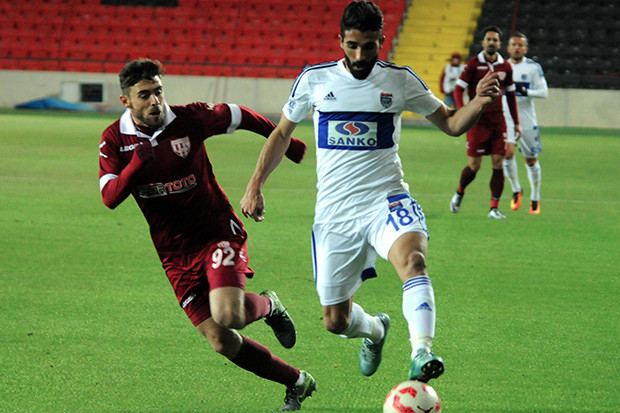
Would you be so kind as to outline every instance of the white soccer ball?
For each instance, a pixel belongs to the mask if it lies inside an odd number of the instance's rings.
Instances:
[[[408,380],[399,384],[392,389],[387,396],[384,403],[383,408],[383,413],[437,413],[441,412],[441,405],[440,400],[435,390],[428,384],[413,380]]]

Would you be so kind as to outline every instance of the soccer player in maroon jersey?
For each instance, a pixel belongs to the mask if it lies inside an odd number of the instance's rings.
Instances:
[[[458,187],[450,203],[450,208],[453,213],[458,213],[467,186],[474,180],[482,162],[482,156],[491,155],[492,161],[492,175],[490,183],[491,195],[489,218],[500,219],[506,218],[498,209],[501,195],[503,191],[504,183],[503,161],[506,151],[506,125],[502,110],[502,102],[500,98],[487,107],[475,125],[467,133],[467,146],[468,164],[462,171]],[[484,36],[482,42],[483,51],[467,61],[465,68],[458,80],[454,92],[456,104],[459,108],[464,105],[463,93],[466,89],[470,99],[475,96],[476,86],[488,71],[497,72],[499,76],[501,90],[505,92],[511,115],[514,122],[515,133],[518,139],[521,134],[521,130],[516,103],[515,85],[512,78],[512,67],[499,53],[501,45],[501,30],[495,26],[491,26],[484,29]]]
[[[296,332],[292,320],[275,293],[269,289],[258,294],[245,291],[245,281],[255,273],[248,267],[246,248],[247,233],[214,176],[204,143],[210,136],[233,132],[237,129],[245,129],[267,137],[276,125],[252,110],[238,105],[195,103],[183,106],[169,106],[165,100],[161,78],[164,72],[160,63],[149,59],[139,59],[126,64],[119,75],[122,94],[120,98],[126,109],[122,116],[104,131],[100,146],[100,188],[104,204],[113,210],[130,195],[134,197],[149,225],[152,239],[167,276],[183,309],[198,331],[208,339],[213,349],[238,366],[259,376],[286,385],[285,403],[281,411],[299,410],[301,403],[316,390],[315,381],[309,373],[295,368],[273,355],[267,347],[239,334],[238,330],[263,317],[284,347],[292,348],[296,340]],[[288,148],[287,157],[296,162],[301,162],[307,146],[296,139]]]

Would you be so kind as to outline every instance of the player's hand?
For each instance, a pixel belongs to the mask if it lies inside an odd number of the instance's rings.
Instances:
[[[248,189],[242,198],[240,202],[242,214],[246,217],[251,217],[254,221],[259,222],[263,221],[265,212],[264,207],[265,206],[264,197],[260,190],[252,190]]]
[[[484,98],[483,99],[484,104],[489,104],[496,100],[500,95],[499,73],[488,71],[482,79],[478,83],[476,87],[476,97]]]
[[[522,129],[520,125],[521,124],[516,124],[514,127],[515,136],[517,141],[522,137]]]
[[[516,90],[517,93],[523,96],[527,96],[528,95],[528,91],[526,87],[522,84],[515,84]]]
[[[136,147],[135,152],[139,159],[144,163],[155,158],[155,153],[152,145],[150,141],[146,140],[140,143],[140,145]]]
[[[293,137],[291,137],[290,143],[285,155],[288,158],[292,161],[296,163],[300,163],[304,158],[307,151],[307,146],[304,142]]]

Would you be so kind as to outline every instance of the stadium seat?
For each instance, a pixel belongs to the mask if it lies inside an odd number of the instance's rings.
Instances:
[[[0,59],[2,67],[41,68],[52,71],[50,62],[69,61],[53,67],[76,71],[105,70],[116,74],[127,60],[145,55],[158,57],[176,72],[205,75],[244,75],[294,78],[304,65],[340,58],[342,54],[337,41],[338,23],[344,2],[340,0],[181,0],[176,7],[151,7],[101,4],[100,0],[77,0],[72,2],[52,0],[0,3]],[[527,34],[530,39],[530,54],[538,59],[556,84],[561,84],[563,75],[592,74],[588,77],[566,77],[567,83],[599,87],[607,82],[612,88],[619,83],[607,76],[620,66],[620,9],[607,0],[600,8],[585,0],[549,0],[545,2],[520,1],[514,28]],[[508,33],[512,28],[516,0],[484,0],[470,49],[472,55],[480,51],[480,30],[486,25],[497,24]],[[380,57],[387,58],[407,4],[407,0],[379,1],[384,12],[386,45]],[[569,66],[591,56],[596,62],[589,65]]]
[[[18,66],[18,59],[6,58],[0,58],[0,69],[5,70],[16,70]]]
[[[542,65],[550,87],[598,88],[618,89],[617,83],[608,74],[615,68],[620,67],[620,29],[614,29],[616,22],[620,27],[620,8],[611,7],[611,2],[593,3],[586,0],[550,0],[543,2],[519,2],[515,29],[524,32],[530,40],[529,55],[536,58]],[[472,56],[481,50],[479,43],[482,28],[489,24],[497,24],[508,34],[512,28],[515,1],[495,0],[485,0],[470,49]],[[504,54],[506,42],[504,38]]]

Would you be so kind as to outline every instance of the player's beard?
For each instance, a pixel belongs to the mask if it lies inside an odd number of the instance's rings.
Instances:
[[[488,46],[485,50],[486,53],[490,56],[494,56],[498,51],[498,49],[494,47],[490,47]]]
[[[345,53],[345,61],[348,68],[351,73],[355,78],[359,80],[363,80],[367,78],[371,72],[374,66],[378,59],[378,56],[376,56],[370,60],[365,60],[357,61],[352,63]],[[362,69],[363,70],[354,70],[355,67]]]
[[[163,107],[154,108],[152,107],[147,110],[143,112],[139,113],[132,113],[135,121],[139,124],[147,127],[151,129],[156,130],[162,126],[164,122],[165,112]]]

